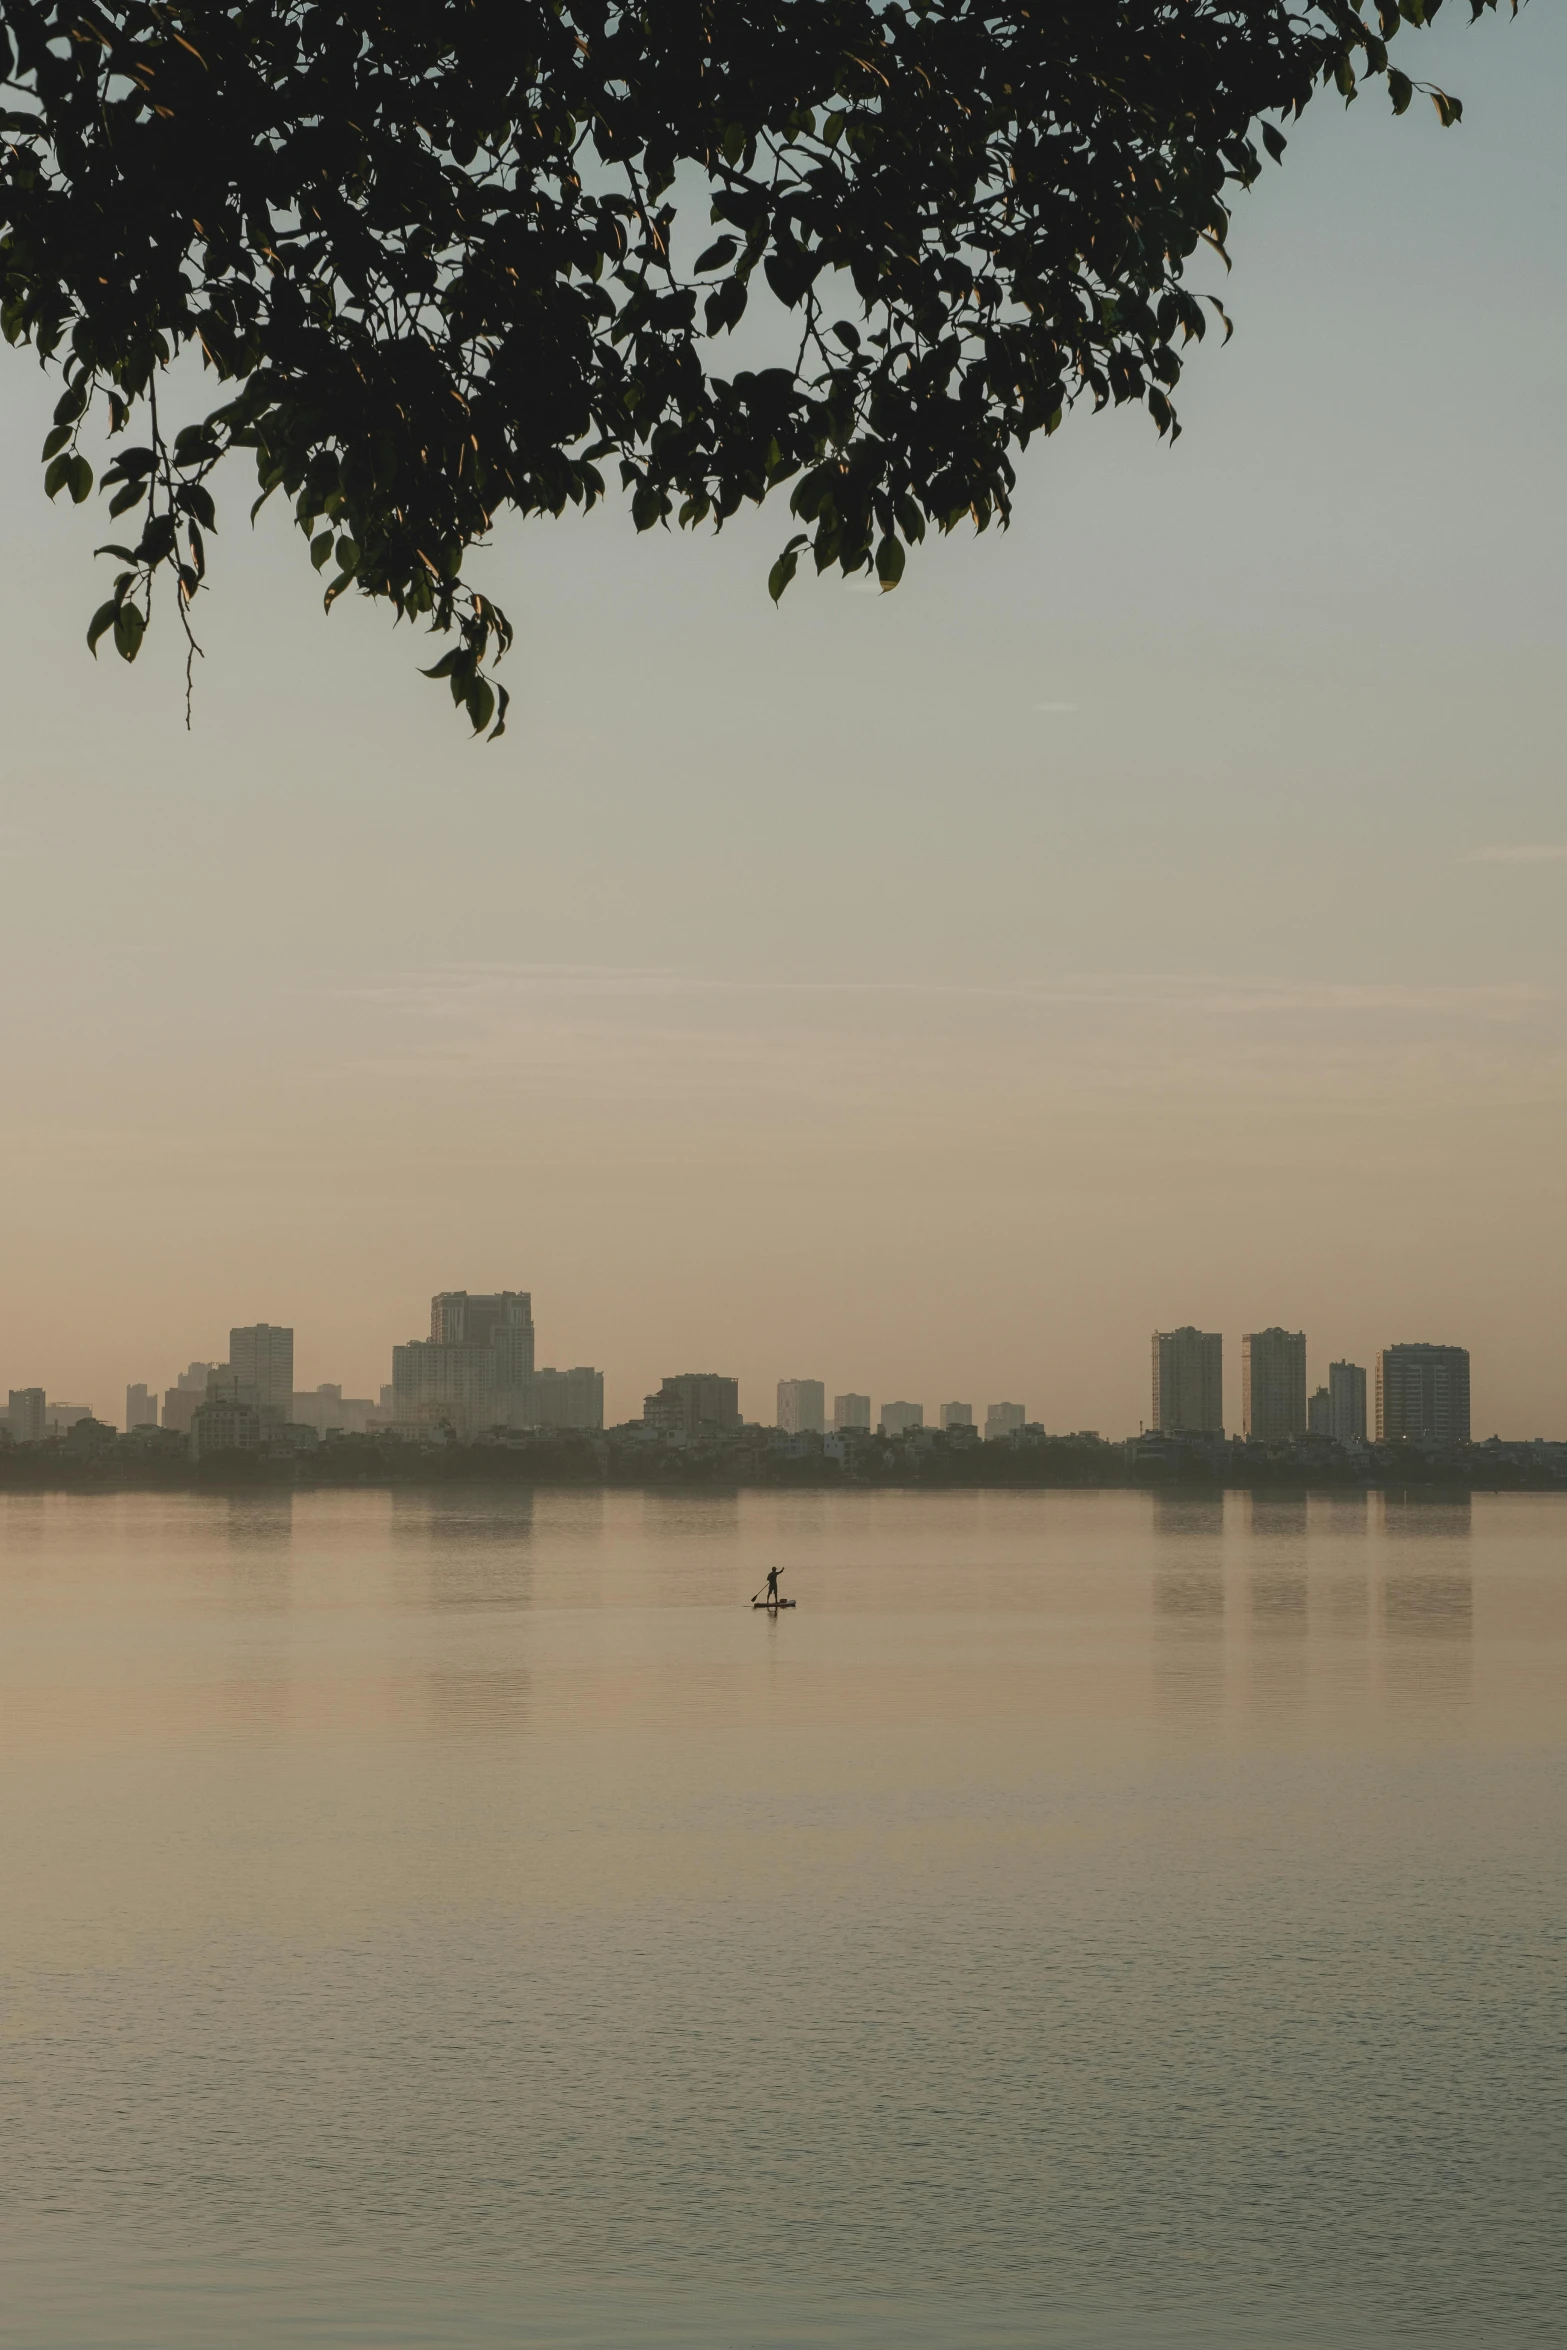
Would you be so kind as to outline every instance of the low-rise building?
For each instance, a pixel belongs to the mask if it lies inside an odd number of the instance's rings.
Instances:
[[[262,1441],[262,1414],[254,1403],[221,1398],[202,1402],[192,1416],[189,1439],[191,1459],[200,1460],[222,1453],[257,1451]]]
[[[344,1397],[339,1383],[322,1383],[313,1391],[293,1391],[291,1398],[291,1418],[297,1424],[312,1428],[319,1437],[334,1433],[364,1434],[375,1406],[370,1398]]]
[[[737,1379],[719,1374],[685,1374],[664,1377],[658,1394],[645,1397],[643,1423],[670,1435],[681,1434],[690,1439],[709,1431],[737,1430],[741,1425]]]
[[[188,1436],[193,1415],[204,1400],[209,1377],[217,1366],[204,1362],[192,1362],[184,1373],[180,1373],[174,1386],[164,1392],[162,1426]]]

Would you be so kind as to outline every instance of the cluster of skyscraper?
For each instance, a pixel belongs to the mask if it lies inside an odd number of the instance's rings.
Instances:
[[[431,1301],[430,1337],[392,1349],[391,1425],[413,1434],[448,1425],[460,1439],[497,1428],[596,1429],[603,1426],[603,1374],[590,1366],[537,1369],[530,1292],[473,1293],[439,1292]]]
[[[464,1439],[496,1429],[603,1427],[603,1374],[587,1365],[564,1370],[534,1367],[535,1334],[529,1292],[441,1292],[432,1299],[430,1337],[393,1348],[391,1381],[376,1400],[343,1396],[341,1386],[326,1384],[306,1393],[294,1389],[294,1330],[265,1323],[231,1328],[228,1360],[221,1363],[194,1361],[163,1394],[161,1413],[156,1392],[143,1382],[126,1388],[126,1432],[161,1429],[186,1437],[195,1453],[252,1449],[261,1443],[287,1440],[287,1431],[429,1434],[443,1428]],[[87,1406],[50,1403],[42,1389],[11,1390],[5,1426],[14,1443],[46,1442],[93,1418]]]
[[[430,1335],[392,1349],[392,1380],[374,1403],[325,1385],[303,1394],[294,1389],[294,1330],[264,1323],[232,1328],[227,1362],[190,1364],[162,1398],[161,1428],[186,1436],[197,1453],[243,1449],[283,1437],[285,1429],[474,1437],[500,1430],[595,1430],[603,1428],[603,1373],[589,1366],[538,1369],[530,1293],[447,1291],[431,1299]],[[1242,1430],[1246,1439],[1270,1444],[1313,1434],[1356,1445],[1368,1437],[1368,1372],[1347,1360],[1330,1364],[1326,1383],[1308,1395],[1305,1334],[1274,1327],[1242,1337]],[[1376,1441],[1470,1442],[1470,1364],[1463,1348],[1407,1343],[1385,1348],[1376,1357],[1374,1393]],[[1152,1427],[1163,1435],[1224,1435],[1222,1335],[1184,1326],[1152,1337]],[[650,1433],[689,1439],[742,1426],[737,1380],[716,1374],[683,1373],[669,1378],[644,1402],[643,1425]],[[778,1383],[776,1425],[789,1434],[870,1432],[872,1399],[852,1391],[834,1396],[830,1430],[823,1381],[788,1378]],[[6,1427],[14,1443],[45,1442],[92,1418],[86,1405],[51,1404],[42,1389],[10,1390]],[[924,1404],[899,1399],[881,1404],[876,1424],[889,1437],[925,1428]],[[140,1383],[126,1389],[126,1431],[159,1427],[158,1398]],[[1022,1403],[989,1404],[983,1434],[990,1441],[1006,1438],[1027,1424]],[[938,1424],[947,1434],[975,1430],[974,1406],[956,1401],[941,1405]]]
[[[1327,1384],[1307,1395],[1306,1335],[1275,1327],[1242,1337],[1242,1433],[1248,1441],[1281,1442],[1312,1433],[1347,1444],[1364,1443],[1368,1435],[1366,1368],[1346,1361],[1330,1363]],[[1470,1442],[1470,1358],[1465,1348],[1405,1342],[1379,1351],[1375,1368],[1375,1441],[1459,1444]],[[1161,1434],[1224,1434],[1222,1335],[1187,1327],[1152,1334],[1152,1426]]]
[[[827,1433],[825,1386],[820,1380],[780,1380],[777,1390],[777,1426],[789,1434]],[[869,1431],[873,1422],[870,1396],[846,1392],[833,1398],[832,1432]],[[925,1427],[923,1403],[897,1400],[881,1404],[877,1425],[881,1433],[894,1437]],[[988,1405],[984,1434],[989,1441],[1009,1434],[1025,1425],[1026,1407],[1009,1401]],[[971,1403],[954,1401],[941,1405],[939,1426],[947,1432],[975,1428],[974,1408]]]

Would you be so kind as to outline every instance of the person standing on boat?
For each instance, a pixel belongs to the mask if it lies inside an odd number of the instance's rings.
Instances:
[[[766,1588],[767,1604],[775,1606],[779,1601],[778,1579],[780,1571],[776,1565],[769,1569]]]

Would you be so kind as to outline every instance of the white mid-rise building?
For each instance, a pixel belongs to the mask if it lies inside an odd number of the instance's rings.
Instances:
[[[777,1391],[777,1426],[788,1434],[825,1433],[825,1391],[823,1381],[791,1379],[779,1381]]]
[[[871,1425],[871,1398],[867,1395],[849,1393],[836,1396],[834,1400],[833,1426],[836,1432],[857,1431],[869,1432]]]

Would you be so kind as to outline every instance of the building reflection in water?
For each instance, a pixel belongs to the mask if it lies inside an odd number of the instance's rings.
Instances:
[[[1155,1617],[1154,1674],[1159,1708],[1163,1713],[1217,1712],[1223,1705],[1225,1682],[1224,1496],[1154,1494],[1155,1571],[1153,1593]]]
[[[1380,1621],[1385,1689],[1393,1699],[1419,1707],[1460,1705],[1468,1701],[1472,1680],[1474,1609],[1472,1558],[1472,1506],[1468,1496],[1440,1497],[1402,1492],[1381,1497],[1382,1530],[1387,1546],[1380,1590]]]
[[[1250,1636],[1248,1685],[1253,1712],[1269,1717],[1299,1712],[1307,1697],[1309,1615],[1307,1565],[1308,1505],[1305,1493],[1252,1493],[1239,1498],[1247,1539],[1247,1586]]]
[[[233,1549],[287,1548],[292,1541],[294,1528],[294,1492],[289,1488],[230,1493],[224,1496],[224,1538]]]
[[[394,1579],[405,1604],[428,1605],[440,1611],[521,1607],[531,1596],[535,1495],[522,1487],[500,1491],[463,1493],[397,1492],[393,1494],[391,1524]]]
[[[289,1489],[224,1495],[220,1525],[229,1591],[249,1612],[286,1613],[291,1603],[291,1576],[294,1535],[294,1493]]]
[[[1369,1632],[1370,1608],[1369,1546],[1374,1532],[1367,1490],[1314,1494],[1310,1500],[1308,1515],[1313,1560],[1312,1601],[1326,1625],[1343,1640],[1355,1636],[1363,1640]]]
[[[223,1553],[226,1609],[234,1619],[234,1651],[221,1683],[221,1709],[228,1734],[239,1738],[280,1737],[287,1733],[293,1705],[288,1628],[279,1623],[260,1629],[254,1618],[287,1618],[293,1602],[294,1493],[290,1488],[224,1494],[219,1530]]]

